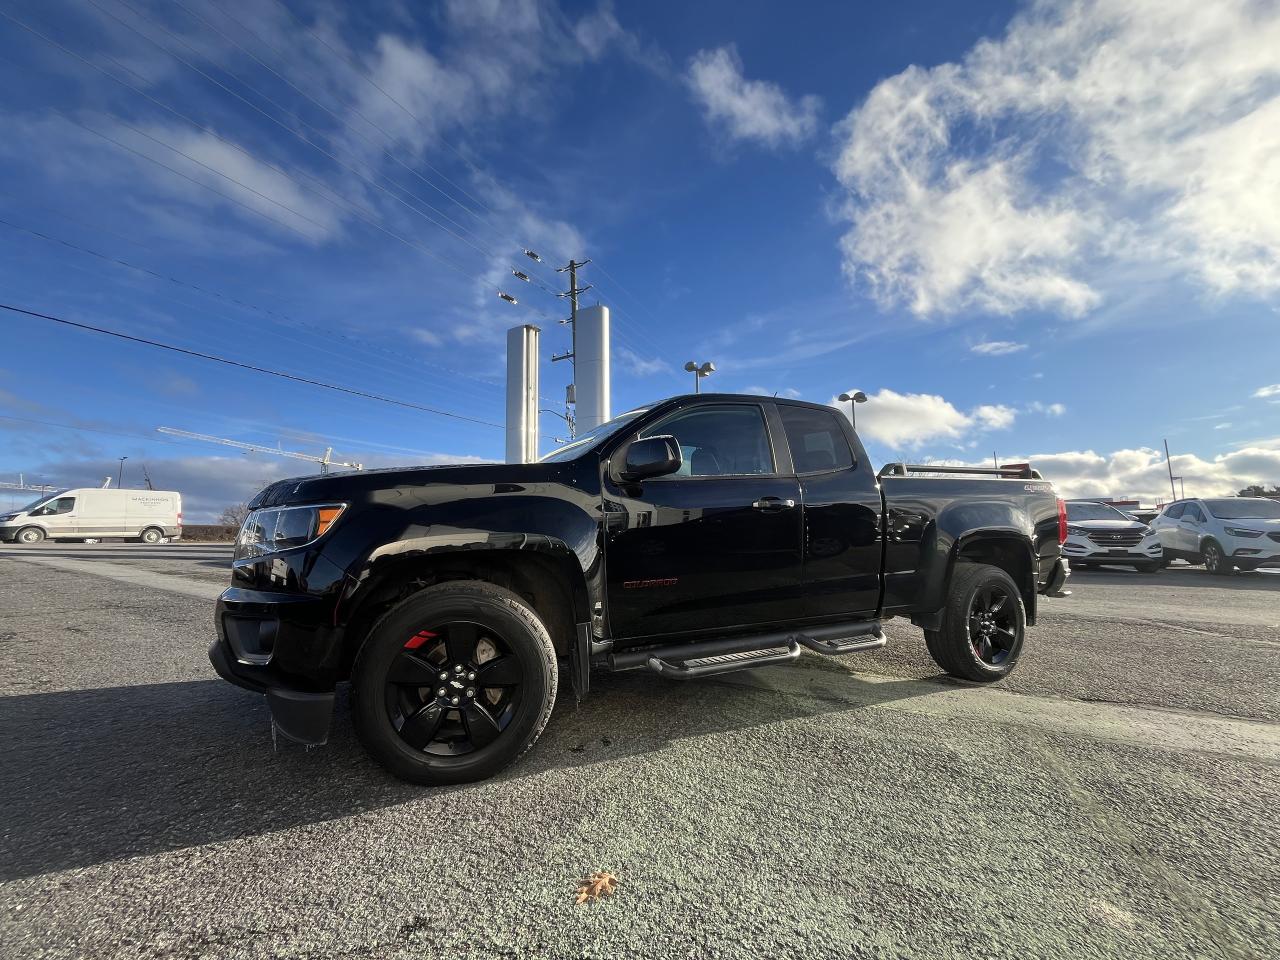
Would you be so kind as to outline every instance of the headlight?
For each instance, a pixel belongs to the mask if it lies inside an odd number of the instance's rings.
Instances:
[[[1068,536],[1088,537],[1088,531],[1084,528],[1078,526],[1068,525],[1067,530]]]
[[[9,514],[7,515],[0,516],[0,522],[8,522],[13,520],[17,518],[18,514]]]
[[[1224,530],[1227,535],[1236,537],[1253,539],[1258,538],[1263,536],[1263,532],[1245,528],[1225,526]]]
[[[269,508],[252,511],[245,520],[236,541],[235,558],[253,557],[306,545],[320,538],[331,528],[345,509],[346,504],[322,504],[304,506]]]
[[[1157,531],[1153,526],[1148,526],[1145,530],[1143,534],[1144,537],[1152,537],[1157,535]]]

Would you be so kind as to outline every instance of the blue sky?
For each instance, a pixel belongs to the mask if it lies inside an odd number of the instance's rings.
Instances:
[[[684,360],[715,360],[711,389],[784,393],[826,403],[846,388],[869,393],[858,420],[874,459],[1033,457],[1066,493],[1160,496],[1168,487],[1160,440],[1167,436],[1190,492],[1225,493],[1247,482],[1280,482],[1280,16],[1273,5],[1159,3],[806,5],[796,11],[765,3],[642,5],[459,2],[451,4],[100,0],[19,0],[0,23],[0,66],[9,95],[0,117],[0,301],[500,423],[505,328],[526,321],[543,326],[542,394],[556,407],[569,371],[548,358],[568,345],[561,302],[510,275],[513,265],[554,287],[553,264],[591,256],[582,278],[615,312],[614,411],[690,388]],[[127,485],[144,462],[158,486],[183,489],[196,519],[305,464],[161,437],[159,425],[378,464],[501,457],[502,430],[334,394],[5,314],[0,372],[0,472],[65,485],[97,483],[125,455]],[[563,428],[544,417],[544,450]]]

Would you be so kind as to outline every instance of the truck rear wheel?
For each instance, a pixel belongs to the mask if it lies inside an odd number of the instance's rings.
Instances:
[[[143,530],[139,538],[140,542],[148,544],[158,544],[163,540],[164,536],[162,529],[151,527]]]
[[[1003,569],[984,564],[960,563],[956,567],[940,631],[925,631],[927,646],[931,656],[942,669],[953,676],[976,682],[991,682],[1007,676],[1012,670],[1020,654],[1025,634],[1025,610],[1018,587]]]
[[[548,721],[555,699],[558,677],[555,649],[543,623],[522,599],[507,590],[481,581],[452,581],[427,588],[398,604],[378,621],[363,644],[353,670],[353,714],[356,731],[367,750],[392,773],[405,780],[430,785],[468,782],[489,778],[513,762],[535,742]]]

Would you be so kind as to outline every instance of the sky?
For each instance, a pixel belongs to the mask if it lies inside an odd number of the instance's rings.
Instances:
[[[612,309],[614,412],[692,389],[686,360],[716,363],[706,388],[833,402],[842,391],[866,391],[856,421],[873,461],[1032,462],[1066,495],[1169,499],[1166,438],[1188,495],[1226,495],[1249,483],[1280,484],[1280,3],[1170,0],[869,4],[446,2],[284,0],[15,0],[0,12],[0,303],[450,413],[395,406],[0,310],[0,480],[98,486],[107,475],[184,492],[188,522],[209,520],[271,479],[315,471],[314,464],[159,434],[162,426],[372,466],[501,459],[506,329],[527,322],[542,328],[541,392],[545,408],[560,412],[569,365],[549,359],[570,346],[559,264],[586,258],[583,302]],[[566,429],[550,412],[540,420],[544,453]]]

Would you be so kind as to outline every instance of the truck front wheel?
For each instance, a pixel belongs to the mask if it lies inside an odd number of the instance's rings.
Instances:
[[[399,603],[378,621],[363,644],[353,669],[353,717],[357,733],[367,750],[396,776],[412,782],[432,785],[468,782],[491,777],[528,750],[546,726],[554,703],[558,681],[555,648],[543,623],[522,599],[508,590],[482,581],[453,581],[429,587]]]
[[[928,649],[935,662],[947,673],[960,678],[977,682],[991,682],[1007,676],[1012,670],[1021,652],[1025,633],[1025,610],[1018,587],[1004,570],[987,564],[960,563],[956,566],[940,630],[925,632]]]

